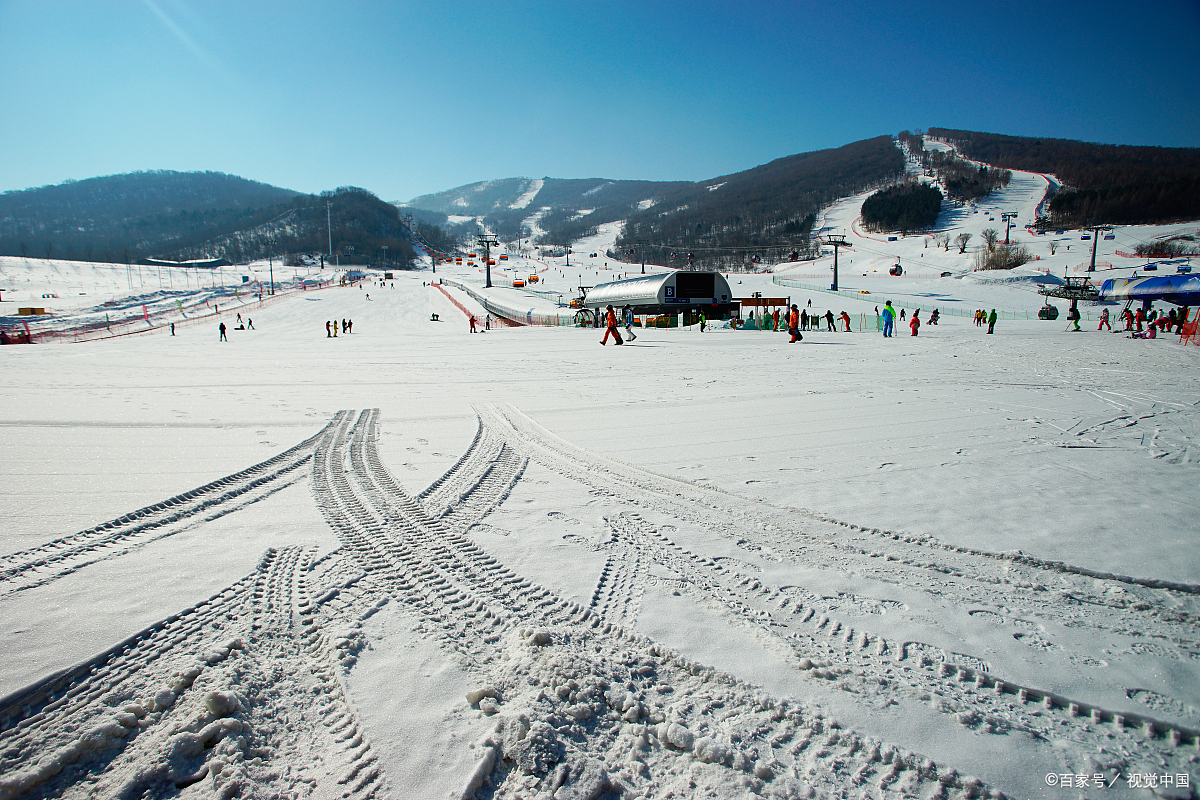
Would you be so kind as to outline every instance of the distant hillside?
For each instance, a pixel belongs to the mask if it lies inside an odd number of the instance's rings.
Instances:
[[[193,243],[171,249],[167,256],[174,259],[224,258],[236,263],[272,256],[286,260],[315,259],[329,252],[330,241],[340,264],[375,264],[404,269],[412,268],[414,253],[407,228],[396,206],[381,200],[369,191],[354,187],[344,187],[319,195],[297,195],[288,205],[274,208],[271,218],[253,226],[246,226]],[[435,226],[426,234],[430,242],[441,232]]]
[[[401,207],[406,210],[411,208],[415,217],[422,211],[483,218],[483,224],[496,235],[507,240],[532,237],[535,231],[534,224],[544,232],[537,240],[544,244],[565,245],[593,232],[597,225],[626,218],[644,202],[652,202],[655,197],[675,189],[692,185],[688,182],[669,182],[610,180],[601,178],[567,179],[548,178],[543,179],[511,178],[482,182],[416,198]]]
[[[1048,226],[1081,226],[1097,224],[1143,224],[1200,219],[1200,148],[1171,148],[1099,144],[1071,140],[1014,136],[930,127],[928,135],[954,143],[963,156],[1003,168],[1054,174],[1065,186],[1050,202]]]
[[[694,266],[718,267],[743,263],[754,246],[806,250],[816,212],[822,205],[870,187],[891,183],[903,174],[906,159],[891,137],[883,136],[833,149],[785,157],[753,169],[700,182],[663,182],[602,179],[511,178],[477,183],[416,198],[401,206],[402,211],[481,217],[486,228],[506,240],[536,236],[537,243],[563,246],[594,233],[599,225],[618,220],[629,220],[618,245],[627,251],[643,240],[652,245],[651,257],[659,263],[670,263],[670,251],[691,251]]]
[[[228,229],[257,224],[273,216],[273,210],[295,198],[299,193],[217,172],[193,172],[151,171],[73,181],[57,185],[0,194],[0,254],[121,261],[157,253],[162,248],[185,240],[199,240]]]
[[[832,149],[789,156],[746,171],[695,183],[663,194],[654,205],[631,215],[617,246],[632,251],[640,240],[646,242],[657,263],[727,268],[746,263],[759,251],[777,256],[788,250],[808,251],[816,214],[823,205],[867,189],[892,183],[904,173],[905,157],[891,137],[881,136]],[[685,262],[687,252],[694,257]]]
[[[343,263],[377,263],[386,252],[389,265],[404,269],[412,266],[413,252],[399,209],[362,189],[346,187],[319,195],[307,195],[222,173],[154,171],[104,177],[0,195],[0,254],[30,257],[121,262],[156,256],[173,260],[223,258],[233,263],[274,256],[282,259],[317,258],[331,247]],[[431,243],[453,246],[453,239],[426,218],[445,215],[414,214],[413,226]]]

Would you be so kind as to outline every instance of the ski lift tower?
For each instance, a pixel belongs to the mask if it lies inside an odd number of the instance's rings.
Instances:
[[[1092,228],[1093,236],[1092,234],[1093,243],[1090,263],[1087,272],[1094,272],[1095,270],[1098,240],[1099,240],[1101,231],[1107,231],[1111,232],[1114,229],[1110,226],[1097,226]]]
[[[1006,225],[1005,245],[1010,245],[1010,231],[1013,219],[1014,219],[1019,215],[1015,212],[1006,212],[1001,215]]]
[[[835,258],[833,268],[833,281],[831,287],[832,291],[838,291],[838,252],[840,248],[844,246],[849,247],[844,235],[837,235],[829,234],[821,240],[824,244],[834,247],[835,253]]]
[[[486,281],[485,288],[492,288],[492,283],[490,267],[491,262],[490,255],[490,249],[494,246],[498,247],[499,243],[495,236],[488,234],[480,234],[477,238],[477,245],[485,249],[485,257],[484,257],[486,272]]]

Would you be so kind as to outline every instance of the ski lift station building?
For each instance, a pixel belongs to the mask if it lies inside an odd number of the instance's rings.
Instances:
[[[673,314],[702,310],[712,318],[720,318],[739,307],[724,276],[717,272],[699,271],[673,271],[645,275],[598,285],[586,291],[583,306],[599,310],[611,304],[617,310],[628,304],[637,315]]]

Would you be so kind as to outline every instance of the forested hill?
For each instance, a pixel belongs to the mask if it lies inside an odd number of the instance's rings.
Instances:
[[[177,260],[222,258],[233,263],[271,257],[292,260],[318,258],[332,247],[342,264],[378,263],[386,252],[388,266],[409,268],[414,258],[407,227],[395,206],[360,188],[344,187],[314,196],[215,172],[176,172],[154,171],[104,177],[0,195],[0,254],[69,260],[132,262],[149,256]],[[451,249],[455,242],[438,227],[416,219],[413,226],[432,245]]]
[[[419,217],[420,210],[481,219],[486,228],[503,239],[531,236],[540,227],[539,243],[563,246],[590,234],[602,223],[629,220],[618,246],[629,250],[644,240],[651,249],[648,255],[658,263],[670,263],[670,252],[691,251],[690,265],[709,267],[730,266],[751,258],[753,247],[803,251],[810,246],[809,236],[816,212],[825,204],[873,186],[889,184],[904,172],[904,155],[890,136],[882,136],[837,148],[784,157],[752,169],[699,182],[663,182],[602,179],[510,178],[476,183],[413,199],[400,207]]]
[[[954,143],[961,153],[968,158],[1003,168],[1054,174],[1065,186],[1051,201],[1049,223],[1058,226],[1078,226],[1096,224],[1135,224],[1200,219],[1200,148],[1172,148],[1099,144],[1063,139],[1024,137],[930,127],[928,135]]]
[[[133,257],[153,254],[166,243],[256,224],[269,217],[272,210],[291,202],[300,193],[217,172],[148,171],[65,182],[57,185],[0,194],[0,254],[121,261],[128,254]]]
[[[779,256],[784,250],[806,251],[811,245],[810,236],[819,208],[836,200],[873,187],[891,184],[904,173],[905,157],[891,136],[880,136],[836,148],[784,157],[744,172],[714,178],[665,193],[654,206],[632,213],[617,246],[632,249],[642,240],[655,252],[656,263],[691,264],[712,268],[729,268],[750,259],[760,247],[763,255]],[[689,252],[692,258],[682,262]]]

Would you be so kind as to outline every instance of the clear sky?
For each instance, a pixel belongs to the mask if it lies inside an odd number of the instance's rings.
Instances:
[[[418,0],[311,2],[295,0],[0,0],[0,192],[137,170],[215,170],[309,193],[353,184],[394,202],[480,180],[513,176],[701,180],[749,168],[785,155],[833,147],[868,137],[934,126],[1125,144],[1200,147],[1200,2],[1193,0],[990,2],[764,2]]]

